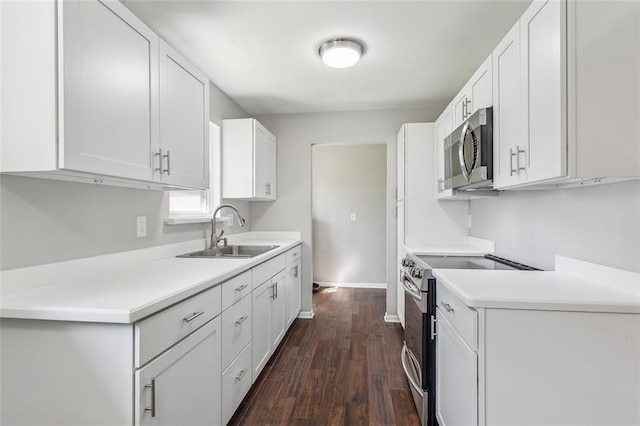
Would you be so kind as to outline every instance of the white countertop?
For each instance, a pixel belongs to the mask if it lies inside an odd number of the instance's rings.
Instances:
[[[13,318],[118,323],[132,323],[204,290],[216,285],[269,259],[301,243],[300,238],[267,238],[263,237],[256,239],[243,239],[241,244],[276,245],[280,247],[250,259],[215,259],[167,257],[115,269],[63,280],[45,285],[27,287],[23,290],[13,291],[2,295],[0,302],[0,318]]]
[[[592,264],[586,264],[603,272],[584,276],[579,272],[589,268],[581,267],[584,262],[570,260],[580,270],[566,269],[551,271],[466,270],[435,269],[433,273],[439,283],[444,285],[468,306],[475,308],[489,308],[551,310],[592,312],[640,313],[640,274],[623,271]]]

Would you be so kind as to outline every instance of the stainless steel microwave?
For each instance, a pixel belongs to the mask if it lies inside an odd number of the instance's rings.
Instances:
[[[444,168],[445,174],[444,189],[468,190],[492,189],[493,183],[493,142],[492,107],[479,109],[466,120],[444,140]]]

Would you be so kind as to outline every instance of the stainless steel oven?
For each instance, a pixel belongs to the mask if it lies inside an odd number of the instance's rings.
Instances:
[[[402,365],[411,389],[413,399],[419,414],[422,425],[435,425],[435,400],[432,396],[435,388],[435,348],[430,337],[424,338],[434,330],[433,325],[435,318],[435,279],[430,283],[430,271],[420,265],[419,261],[408,254],[402,261],[402,282],[405,293],[405,318],[404,343],[402,351]]]
[[[435,332],[436,314],[436,280],[432,274],[432,269],[491,269],[520,270],[538,270],[532,267],[491,255],[477,256],[437,256],[408,254],[402,261],[401,281],[405,292],[405,318],[404,341],[401,358],[404,371],[410,386],[413,398],[423,426],[436,426],[435,412],[436,395],[435,391],[436,365],[436,336]]]

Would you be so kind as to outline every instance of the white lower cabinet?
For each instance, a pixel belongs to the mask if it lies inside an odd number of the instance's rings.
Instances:
[[[436,416],[440,426],[457,425],[477,425],[477,407],[478,399],[477,374],[478,370],[477,359],[477,353],[467,346],[461,337],[443,316],[439,309],[437,309],[438,325],[438,337],[436,361],[437,379],[436,392],[438,396],[436,403]]]
[[[440,426],[459,425],[535,425],[588,424],[592,425],[639,424],[640,376],[640,318],[638,314],[531,309],[470,308],[439,282],[437,292],[436,416]]]
[[[221,351],[221,322],[219,316],[195,332],[190,335],[177,345],[160,356],[135,373],[136,402],[135,407],[135,425],[198,425],[216,423],[221,415],[220,357]]]
[[[284,271],[272,278],[272,284],[274,291],[274,295],[271,301],[271,320],[270,324],[271,328],[271,353],[274,353],[276,348],[282,340],[286,331],[285,326],[285,301],[286,297],[285,290],[285,276]]]
[[[2,406],[0,424],[23,425],[47,424],[82,425],[215,425],[227,423],[280,343],[300,309],[300,282],[301,246],[299,245],[223,282],[132,324],[122,324],[10,319],[5,317],[0,323],[0,358]]]
[[[237,357],[222,374],[222,424],[226,424],[231,418],[239,405],[252,386],[252,348],[250,342],[240,353]]]

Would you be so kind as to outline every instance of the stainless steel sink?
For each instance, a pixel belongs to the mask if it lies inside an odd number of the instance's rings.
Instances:
[[[251,258],[265,253],[279,247],[278,245],[229,245],[216,248],[197,251],[177,256],[177,257],[194,258]]]

